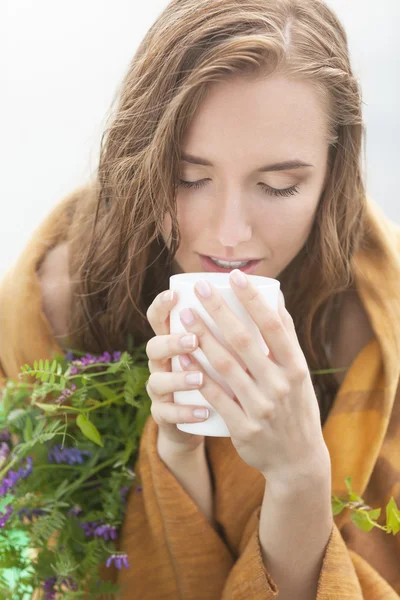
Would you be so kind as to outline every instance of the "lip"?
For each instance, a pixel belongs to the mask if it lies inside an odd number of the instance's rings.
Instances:
[[[211,261],[209,257],[204,255],[200,255],[201,264],[205,271],[209,272],[213,272],[228,273],[235,269],[233,268],[223,268],[218,266]],[[260,259],[256,260],[251,260],[247,266],[238,269],[245,273],[252,273],[256,268],[261,261]]]

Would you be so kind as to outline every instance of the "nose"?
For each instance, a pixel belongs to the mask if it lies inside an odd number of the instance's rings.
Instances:
[[[252,229],[249,211],[240,192],[224,192],[218,195],[216,203],[216,208],[211,217],[213,221],[214,225],[212,223],[211,229],[216,230],[216,236],[222,247],[223,246],[235,247],[250,240],[252,236]]]

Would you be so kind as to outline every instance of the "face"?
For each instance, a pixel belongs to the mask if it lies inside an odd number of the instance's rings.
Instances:
[[[291,80],[275,73],[272,77],[255,80],[236,79],[213,85],[199,107],[185,135],[180,169],[181,183],[177,193],[177,214],[181,235],[181,243],[175,257],[173,273],[205,271],[200,255],[216,257],[232,261],[251,258],[261,259],[252,274],[276,278],[295,257],[302,248],[310,233],[327,174],[328,144],[326,137],[326,118],[316,92],[310,83]],[[163,236],[168,246],[172,223],[168,215],[164,221]],[[275,168],[271,166],[290,161],[301,162],[308,166]],[[190,182],[197,187],[189,187],[183,182]]]

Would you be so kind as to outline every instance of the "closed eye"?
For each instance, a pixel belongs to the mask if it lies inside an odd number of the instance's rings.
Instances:
[[[295,195],[299,191],[297,186],[292,186],[288,188],[282,189],[273,188],[262,182],[258,183],[258,184],[265,193],[272,196],[277,196],[286,197]],[[198,189],[204,186],[207,180],[202,180],[191,182],[183,180],[180,180],[179,184],[181,187],[193,189]]]

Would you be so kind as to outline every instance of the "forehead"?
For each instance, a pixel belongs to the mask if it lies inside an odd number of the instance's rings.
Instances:
[[[216,165],[220,159],[238,161],[272,157],[286,159],[294,156],[306,160],[314,160],[327,145],[325,134],[327,125],[322,103],[314,87],[310,82],[289,79],[282,75],[275,74],[269,77],[253,79],[239,77],[214,84],[209,88],[204,99],[198,108],[187,130],[184,141],[184,150],[201,156],[205,156]]]

